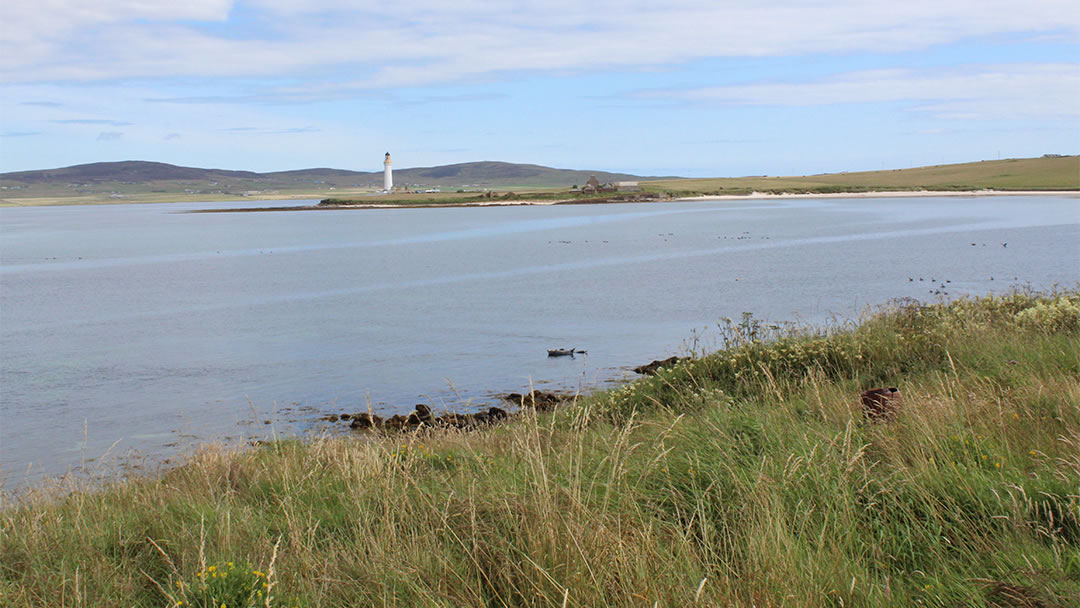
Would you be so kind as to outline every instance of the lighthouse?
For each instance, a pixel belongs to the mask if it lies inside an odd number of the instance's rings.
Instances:
[[[391,192],[393,187],[392,168],[392,163],[390,154],[388,151],[385,155],[384,163],[384,191]]]

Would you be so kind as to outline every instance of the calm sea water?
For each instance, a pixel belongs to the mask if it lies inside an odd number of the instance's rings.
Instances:
[[[585,390],[633,375],[626,368],[710,343],[718,319],[752,311],[758,318],[810,322],[856,317],[867,308],[904,296],[925,300],[1004,291],[1018,284],[1040,289],[1080,282],[1080,197],[1022,197],[806,200],[217,214],[190,214],[183,211],[227,203],[0,209],[0,469],[9,489],[40,476],[73,470],[114,472],[141,455],[156,463],[202,441],[243,439],[307,431],[319,414],[374,408],[386,415],[411,410],[416,402],[462,412],[491,403],[497,393],[540,387]],[[546,348],[586,348],[585,357],[548,359]]]

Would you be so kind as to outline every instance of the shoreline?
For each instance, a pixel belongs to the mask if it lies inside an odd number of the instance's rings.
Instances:
[[[1035,190],[1013,191],[988,190],[944,191],[921,190],[917,191],[883,191],[840,193],[780,193],[754,192],[750,194],[728,195],[710,195],[679,197],[669,197],[643,195],[634,199],[609,199],[499,200],[463,202],[404,203],[400,204],[384,203],[319,205],[275,207],[223,208],[193,210],[186,213],[234,213],[257,212],[310,211],[437,208],[579,205],[632,204],[639,203],[717,201],[759,201],[801,199],[837,199],[860,198],[870,199],[944,197],[1027,196],[1071,196],[1080,197],[1080,190]]]
[[[946,197],[1021,196],[1080,196],[1080,190],[1002,190],[982,189],[978,190],[891,190],[829,193],[797,192],[774,193],[770,192],[753,192],[749,194],[722,194],[667,197],[642,193],[634,200],[590,199],[548,199],[494,200],[463,202],[425,202],[394,204],[390,203],[372,203],[349,205],[303,205],[268,208],[257,207],[204,209],[190,212],[200,213],[327,210],[346,209],[380,209],[405,208],[519,206],[610,204],[642,202],[679,202],[717,200],[771,200],[804,199]],[[40,207],[121,205],[147,205],[181,203],[221,203],[240,202],[245,199],[215,201],[195,200],[154,200],[122,199],[94,201],[71,201],[61,198],[35,198],[26,200],[14,199],[0,199],[0,207],[17,208]],[[254,197],[246,199],[262,201],[318,200],[319,194],[310,194],[279,197]]]

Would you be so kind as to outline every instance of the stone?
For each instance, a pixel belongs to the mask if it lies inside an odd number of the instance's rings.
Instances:
[[[670,368],[682,360],[684,360],[676,356],[673,356],[663,360],[655,360],[647,364],[634,368],[633,371],[639,374],[646,375],[655,375],[658,369],[663,368]]]
[[[876,388],[861,392],[861,402],[864,414],[869,419],[875,422],[892,420],[900,409],[902,402],[901,395],[896,387]]]

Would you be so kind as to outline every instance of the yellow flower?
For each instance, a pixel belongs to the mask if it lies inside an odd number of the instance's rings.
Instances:
[[[1001,467],[1001,463],[997,462],[996,461],[995,466],[996,468],[1000,468]]]

